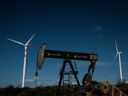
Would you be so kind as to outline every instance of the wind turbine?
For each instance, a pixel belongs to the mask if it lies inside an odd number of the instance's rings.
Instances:
[[[117,46],[117,42],[115,41],[116,50],[116,54],[114,60],[113,60],[114,62],[118,55],[119,67],[120,73],[120,77],[121,83],[123,81],[122,70],[121,57],[121,53],[123,53],[119,51]]]
[[[18,44],[24,46],[24,60],[23,67],[22,80],[22,88],[24,88],[25,84],[25,77],[26,67],[26,63],[27,53],[27,49],[31,40],[32,40],[35,35],[36,34],[32,35],[31,37],[25,44],[21,42],[8,38],[6,39],[8,40]]]

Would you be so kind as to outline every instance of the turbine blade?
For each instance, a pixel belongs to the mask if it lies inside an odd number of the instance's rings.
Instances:
[[[117,52],[118,52],[118,48],[116,40],[115,39],[116,51]]]
[[[24,44],[27,45],[28,45],[35,35],[36,34],[32,35],[32,37]]]
[[[116,58],[118,54],[119,53],[117,53],[114,58],[113,61],[114,63],[116,59]]]
[[[8,38],[6,39],[13,42],[24,46],[25,45],[21,42]]]

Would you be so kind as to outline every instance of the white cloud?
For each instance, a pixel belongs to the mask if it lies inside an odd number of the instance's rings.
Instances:
[[[103,39],[104,35],[100,35],[99,34],[98,39]]]
[[[113,74],[109,74],[109,77],[113,77],[114,75]]]
[[[98,33],[97,39],[103,39],[105,37],[102,32],[101,30],[103,29],[101,25],[99,25],[97,26],[92,30]]]
[[[90,62],[88,61],[84,62],[86,61],[81,61],[83,62],[76,62],[77,67],[80,68],[89,66]]]
[[[103,26],[99,25],[97,26],[92,30],[94,31],[98,31],[102,29],[102,27]]]
[[[27,79],[24,81],[29,82],[34,82],[36,80],[32,79],[28,78],[30,79]]]
[[[39,81],[38,80],[37,85],[41,85],[43,84]]]
[[[111,63],[113,62],[97,62],[97,66],[108,66],[113,65]]]

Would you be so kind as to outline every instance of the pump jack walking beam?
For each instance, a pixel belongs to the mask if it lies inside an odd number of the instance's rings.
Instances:
[[[46,45],[44,44],[42,44],[42,45],[39,49],[37,57],[37,68],[40,69],[41,69],[45,58],[51,58],[62,59],[67,60],[65,59],[76,60],[91,61],[97,61],[98,57],[98,55],[97,54],[89,53],[74,52],[61,51],[55,50],[50,50],[46,49]]]

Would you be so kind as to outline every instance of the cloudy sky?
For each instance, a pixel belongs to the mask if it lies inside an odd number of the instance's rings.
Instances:
[[[17,40],[24,43],[34,34],[37,34],[30,43],[28,50],[27,60],[26,79],[26,86],[34,86],[34,81],[33,81],[35,73],[35,69],[37,56],[37,52],[41,44],[44,42],[47,44],[47,49],[60,50],[65,51],[91,53],[98,53],[98,60],[94,74],[93,79],[97,81],[107,80],[114,83],[119,79],[119,75],[118,58],[113,64],[113,60],[116,53],[115,46],[115,40],[117,41],[118,47],[122,53],[121,55],[123,71],[123,75],[126,80],[128,80],[128,71],[127,73],[128,65],[128,47],[127,43],[128,39],[128,4],[127,0],[69,0],[53,1],[47,0],[49,1],[37,0],[20,0],[16,1],[12,0],[2,0],[0,3],[0,45],[1,43],[0,50],[0,87],[5,87],[11,84],[18,86],[21,84],[22,75],[23,57],[23,52],[24,52],[23,48],[24,47],[9,41],[5,39],[8,37]],[[38,85],[48,85],[57,84],[59,77],[59,71],[62,64],[64,60],[52,59],[47,59],[46,57],[43,68],[39,72],[39,80]],[[78,77],[81,82],[84,75],[87,71],[88,66],[90,62],[76,61],[77,66],[79,71]]]

